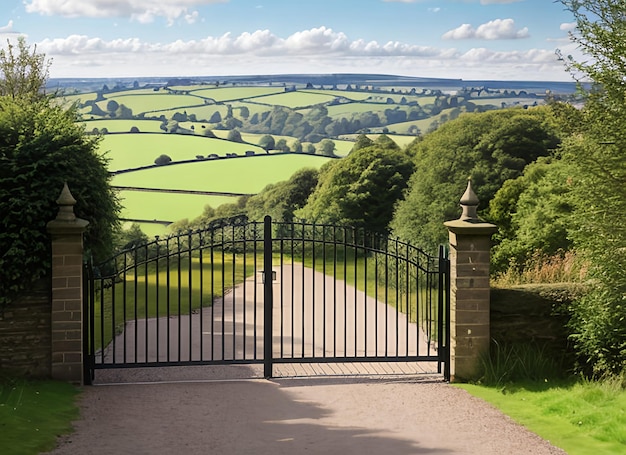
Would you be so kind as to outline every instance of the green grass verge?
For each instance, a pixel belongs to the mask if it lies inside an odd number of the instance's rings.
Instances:
[[[463,384],[455,385],[490,403],[522,425],[572,455],[604,455],[626,453],[626,390],[622,389],[617,381],[593,382],[585,381],[570,383],[532,382],[502,387],[489,387],[477,385]]]
[[[52,381],[0,380],[0,453],[15,455],[29,455],[51,450],[55,447],[57,436],[71,432],[72,428],[71,422],[79,417],[79,411],[75,401],[78,389],[70,384]]]

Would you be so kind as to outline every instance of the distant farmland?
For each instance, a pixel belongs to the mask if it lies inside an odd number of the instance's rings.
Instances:
[[[206,205],[216,206],[235,201],[240,194],[255,194],[271,183],[287,179],[297,170],[308,167],[319,168],[334,157],[322,156],[328,151],[321,146],[323,140],[332,140],[335,158],[347,156],[359,134],[366,134],[372,139],[384,133],[402,147],[441,124],[464,113],[513,106],[530,106],[543,103],[547,88],[537,87],[535,94],[525,85],[494,89],[460,86],[457,81],[411,79],[377,75],[333,75],[331,84],[322,76],[311,76],[307,82],[302,76],[268,77],[235,77],[217,82],[190,81],[171,84],[134,81],[77,94],[66,96],[64,102],[77,104],[86,132],[103,135],[99,150],[108,158],[113,185],[118,188],[125,219],[137,221],[150,236],[167,234],[167,224],[184,218],[192,219],[200,215]],[[276,147],[266,150],[258,144],[266,144],[269,135]],[[164,160],[159,166],[155,165],[157,158]]]

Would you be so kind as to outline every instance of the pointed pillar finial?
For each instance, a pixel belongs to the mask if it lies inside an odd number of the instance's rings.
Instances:
[[[477,210],[479,204],[479,200],[472,188],[471,183],[471,177],[468,181],[467,187],[465,191],[460,200],[460,204],[462,209],[460,220],[465,221],[478,221]]]
[[[74,214],[73,207],[76,203],[76,201],[72,195],[66,181],[62,190],[56,202],[59,206],[59,210],[57,215],[56,220],[61,221],[66,221],[70,222],[76,220],[76,215]]]

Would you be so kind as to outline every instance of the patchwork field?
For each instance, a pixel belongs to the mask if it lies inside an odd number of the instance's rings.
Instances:
[[[318,168],[333,158],[322,156],[321,139],[331,139],[334,144],[334,156],[340,158],[349,154],[359,133],[374,139],[383,132],[402,147],[441,124],[469,109],[493,109],[514,105],[527,106],[543,102],[541,97],[525,88],[489,91],[481,88],[455,95],[453,90],[446,92],[436,85],[429,87],[420,82],[414,87],[407,86],[403,78],[401,85],[393,85],[379,75],[368,81],[356,76],[353,80],[334,74],[331,82],[312,83],[299,77],[273,78],[263,82],[258,78],[236,82],[222,81],[162,84],[118,81],[84,93],[68,90],[61,102],[76,103],[87,133],[104,135],[98,149],[109,159],[109,170],[114,173],[111,183],[118,188],[124,219],[139,221],[144,231],[150,235],[167,234],[167,223],[198,217],[206,205],[214,207],[237,200],[240,194],[256,194],[268,184],[287,179],[296,171],[306,167]],[[257,144],[268,134],[292,149],[299,142],[306,153],[285,153],[278,150],[265,150]],[[155,160],[163,155],[169,164],[155,165]],[[242,140],[232,140],[232,129],[236,129]],[[216,137],[206,137],[208,129]],[[312,75],[312,81],[325,79]]]

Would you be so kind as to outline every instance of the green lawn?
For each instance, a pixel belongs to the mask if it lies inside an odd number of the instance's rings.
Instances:
[[[156,167],[122,174],[115,175],[112,180],[112,186],[133,186],[155,188],[246,193],[258,193],[268,184],[289,179],[298,170],[311,167],[318,168],[331,159],[317,155],[295,154],[279,155],[260,155],[230,159],[210,160]]]
[[[52,450],[55,446],[58,435],[70,433],[72,429],[71,422],[80,416],[75,401],[79,389],[66,383],[51,381],[35,381],[0,379],[0,453],[9,455],[36,455],[42,452]]]
[[[174,161],[196,160],[198,154],[206,157],[211,154],[215,154],[219,156],[224,156],[228,153],[235,153],[243,157],[248,150],[265,154],[264,150],[257,146],[249,144],[239,143],[213,138],[208,138],[195,135],[160,134],[156,133],[138,134],[129,133],[123,134],[105,135],[99,146],[99,150],[105,153],[110,160],[108,167],[110,171],[115,171],[153,165],[156,158],[162,154],[166,154]],[[130,182],[125,186],[144,186]]]
[[[582,381],[571,384],[552,384],[547,382],[536,384],[516,384],[501,388],[464,384],[457,386],[492,404],[515,420],[551,443],[563,449],[570,455],[613,455],[626,453],[626,391],[616,383],[608,382],[592,382]]]

